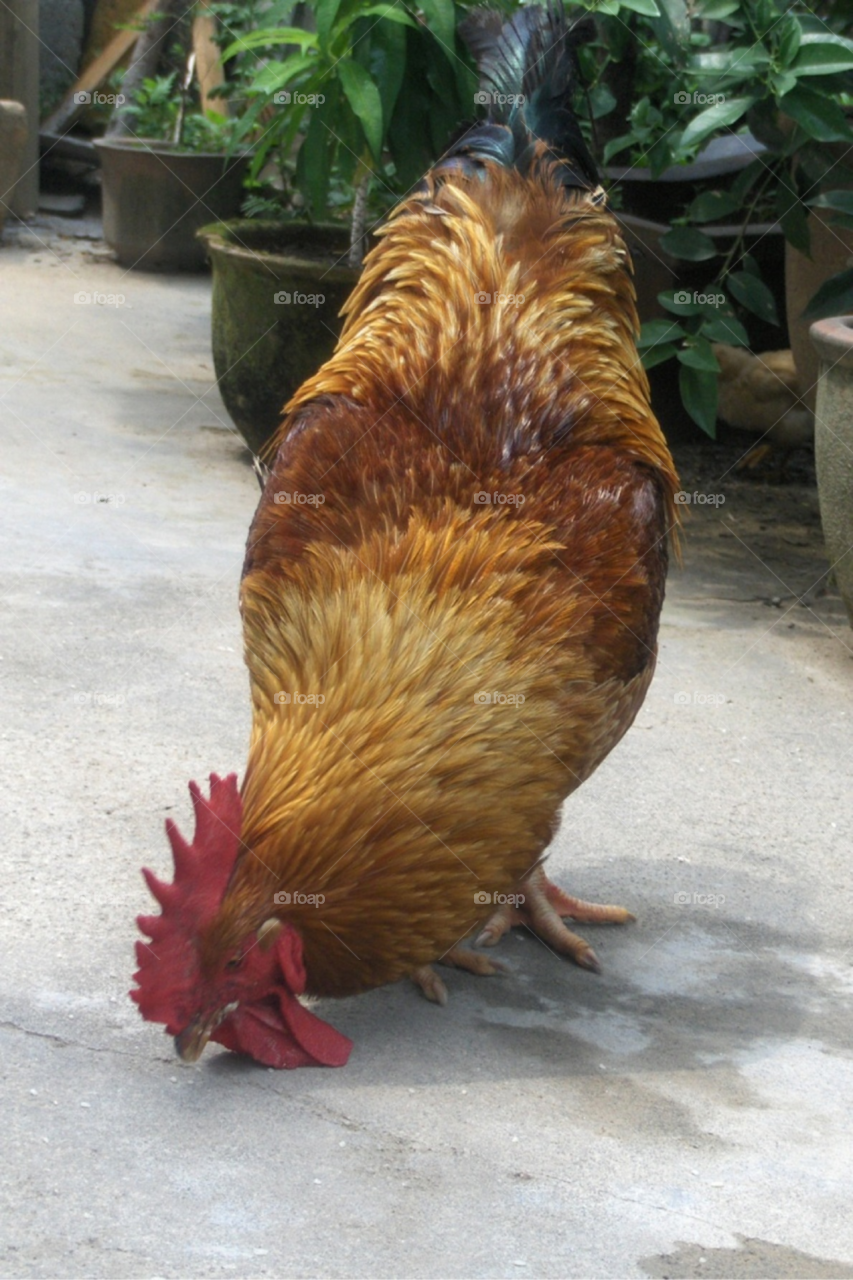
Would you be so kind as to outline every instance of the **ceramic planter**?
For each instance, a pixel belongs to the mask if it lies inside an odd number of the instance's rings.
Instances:
[[[339,314],[360,273],[344,265],[349,247],[348,227],[244,220],[206,227],[199,233],[213,266],[212,347],[219,389],[228,412],[253,453],[260,454],[281,421],[283,407],[299,386],[331,356],[342,324]]]
[[[691,164],[674,166],[654,177],[650,169],[639,166],[608,166],[604,172],[610,180],[619,183],[625,212],[638,217],[668,223],[681,215],[686,205],[704,188],[719,186],[722,179],[735,175],[767,149],[749,134],[727,135],[711,139]]]
[[[803,254],[787,243],[785,266],[786,304],[791,346],[800,382],[803,388],[802,399],[811,410],[815,410],[819,361],[817,349],[812,339],[809,322],[801,317],[810,300],[824,282],[848,266],[853,255],[853,231],[830,222],[822,210],[812,210],[808,218],[810,237],[810,257]]]
[[[812,325],[810,333],[819,361],[815,430],[815,453],[821,517],[828,555],[852,626],[853,622],[853,316],[821,320]]]
[[[213,219],[225,219],[238,214],[243,196],[243,181],[249,157],[243,154],[227,158],[222,153],[190,153],[180,151],[164,141],[117,138],[96,139],[102,171],[104,237],[122,265],[143,270],[204,270],[206,259],[205,247],[195,238],[198,229]]]

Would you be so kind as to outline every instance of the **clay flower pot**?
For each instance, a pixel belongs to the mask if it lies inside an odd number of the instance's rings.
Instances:
[[[213,266],[212,341],[215,371],[224,405],[253,454],[260,455],[281,421],[283,406],[303,383],[332,355],[342,323],[340,311],[359,278],[359,272],[345,265],[349,242],[347,226],[237,220],[205,227],[199,233]]]
[[[853,316],[819,320],[811,326],[810,335],[819,359],[815,431],[815,453],[821,517],[828,555],[853,627]]]
[[[101,157],[104,237],[123,266],[150,271],[204,270],[206,262],[204,246],[195,238],[198,229],[213,218],[229,218],[238,214],[243,196],[243,182],[249,159],[244,153],[229,158],[221,153],[185,152],[165,141],[116,138],[95,139]]]

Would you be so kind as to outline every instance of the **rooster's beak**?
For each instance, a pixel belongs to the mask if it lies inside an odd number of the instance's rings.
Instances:
[[[238,1007],[237,1001],[215,1011],[212,1015],[199,1015],[180,1033],[175,1038],[175,1045],[178,1055],[184,1062],[193,1063],[198,1060],[216,1027]]]

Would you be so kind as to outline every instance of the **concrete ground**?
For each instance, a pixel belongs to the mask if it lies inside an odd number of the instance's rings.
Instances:
[[[217,395],[209,347],[210,280],[125,274],[85,241],[59,240],[48,226],[0,249],[2,477],[3,835],[1,1270],[5,1277],[853,1277],[853,1001],[851,875],[853,637],[825,571],[814,487],[744,481],[728,471],[740,447],[681,449],[686,489],[724,494],[724,506],[693,508],[683,570],[671,573],[658,674],[633,731],[569,804],[550,869],[575,894],[630,905],[639,923],[623,929],[589,930],[605,968],[600,978],[558,961],[529,935],[506,938],[499,951],[510,972],[488,980],[450,971],[451,1002],[441,1010],[404,983],[323,1010],[356,1044],[346,1069],[271,1072],[212,1047],[194,1068],[180,1065],[161,1029],[143,1022],[128,998],[137,912],[151,905],[138,870],[144,862],[172,875],[162,819],[170,813],[189,824],[188,779],[244,767],[249,719],[236,596],[244,540],[258,486]],[[78,293],[122,295],[121,303],[75,303]]]

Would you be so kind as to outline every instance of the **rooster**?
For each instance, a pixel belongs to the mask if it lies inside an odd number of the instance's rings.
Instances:
[[[432,964],[439,961],[485,975],[497,970],[486,954],[460,945],[471,934],[492,945],[513,925],[525,925],[557,952],[595,971],[596,954],[563,920],[626,922],[627,910],[573,899],[546,878],[542,863],[566,797],[591,775],[631,725],[651,682],[678,483],[635,349],[637,318],[627,251],[570,107],[574,60],[562,10],[525,8],[508,22],[489,12],[472,15],[466,37],[478,60],[489,118],[467,130],[389,218],[345,310],[346,322],[335,355],[287,404],[274,462],[249,535],[240,595],[254,721],[244,782],[212,775],[209,797],[191,783],[196,825],[191,844],[167,823],[176,869],[172,885],[143,872],[163,913],[141,917],[135,997],[144,1018],[165,1023],[182,1059],[196,1060],[209,1038],[273,1067],[345,1063],[352,1043],[305,1006],[299,996],[343,997],[412,976],[429,998],[443,1004],[447,989]]]

